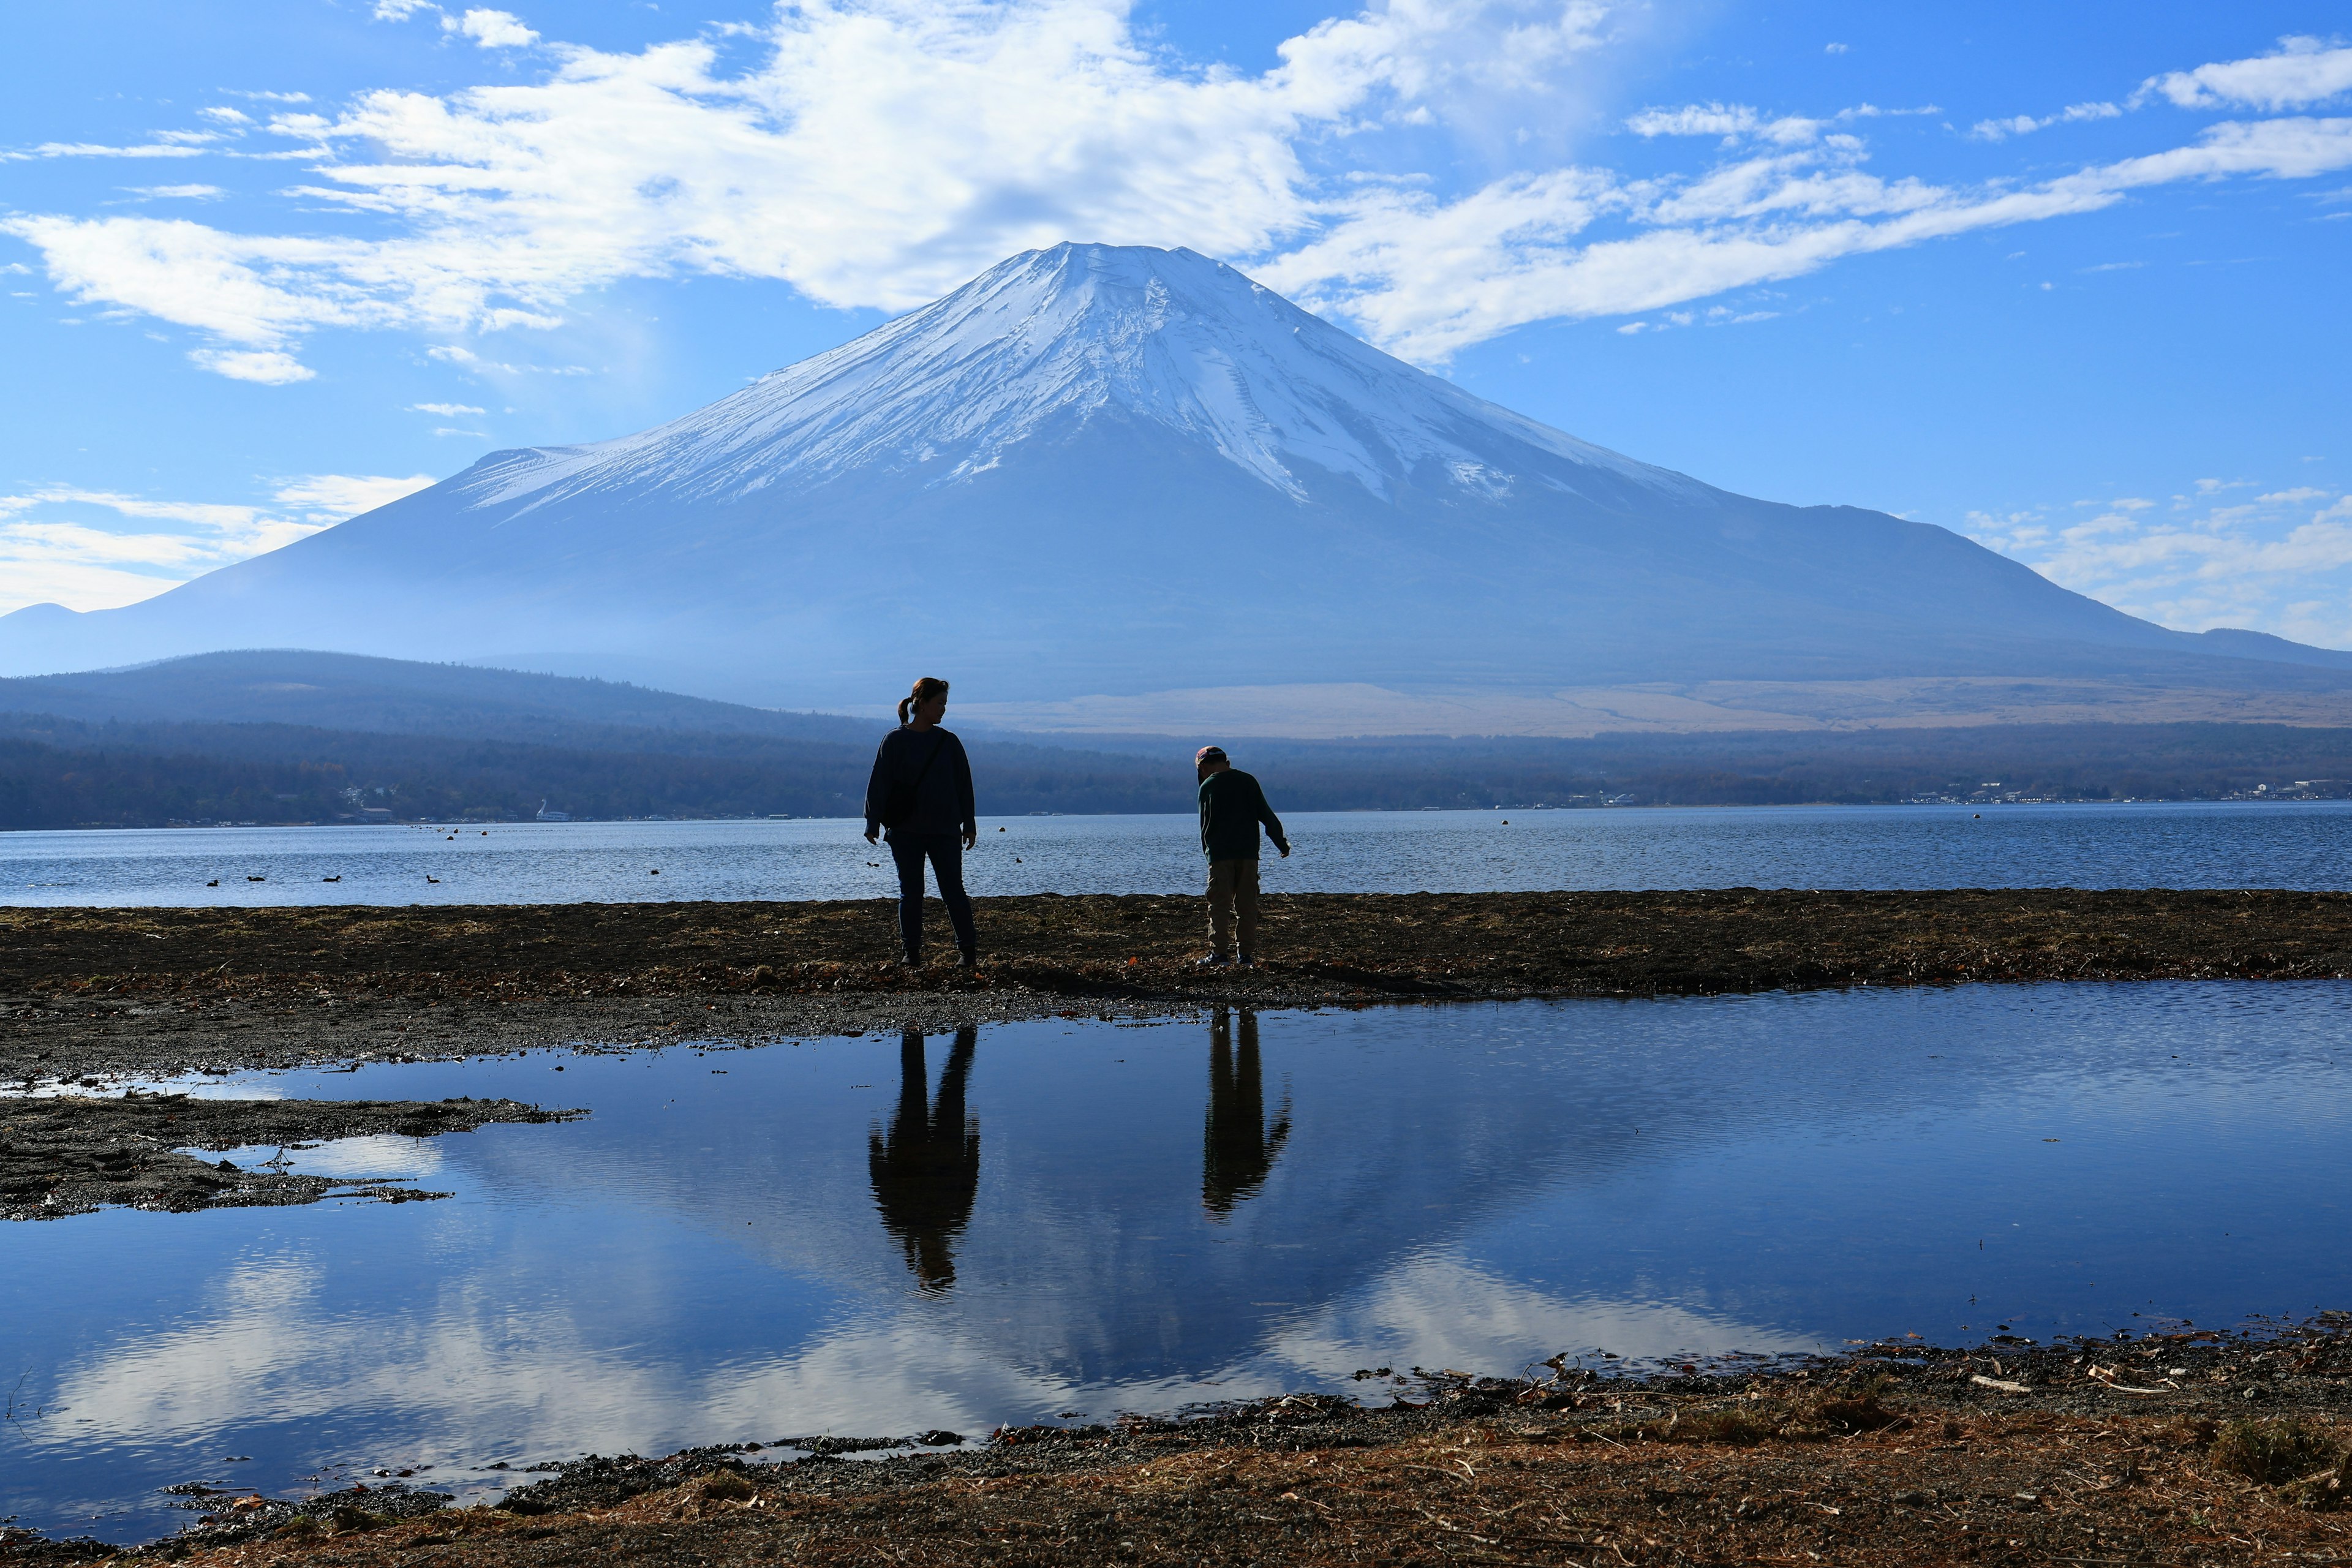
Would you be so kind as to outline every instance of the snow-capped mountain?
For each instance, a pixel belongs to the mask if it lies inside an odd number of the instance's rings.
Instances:
[[[1126,416],[1151,420],[1299,501],[1307,499],[1303,472],[1348,477],[1381,498],[1402,478],[1434,465],[1465,488],[1486,494],[1507,489],[1514,476],[1488,467],[1496,434],[1552,456],[1671,491],[1696,492],[1693,481],[1600,448],[1506,411],[1378,352],[1233,270],[1189,251],[1066,246],[1014,257],[941,300],[663,426],[616,440],[516,454],[481,474],[479,504],[544,504],[602,489],[647,485],[692,501],[734,502],[772,485],[811,485],[877,469],[946,487],[988,472],[1057,420]]]
[[[2339,689],[2339,657],[2246,634],[2178,635],[2078,596],[1945,530],[1849,508],[1794,508],[1735,496],[1553,431],[1379,353],[1224,266],[1187,251],[1069,244],[1012,258],[941,300],[656,428],[611,441],[494,453],[443,484],[134,607],[79,616],[45,605],[0,620],[0,673],[83,668],[227,647],[303,647],[616,675],[721,696],[803,707],[873,708],[926,672],[954,679],[960,700],[1012,718],[1080,712],[1121,728],[1158,711],[1249,714],[1259,730],[1329,733],[1340,693],[1364,730],[1431,727],[1382,720],[1382,702],[1643,687],[1647,714],[1709,683],[1946,683],[1940,700],[1964,712],[1966,683],[2041,677],[2172,686]]]

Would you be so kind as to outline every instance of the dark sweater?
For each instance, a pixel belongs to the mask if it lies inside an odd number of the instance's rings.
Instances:
[[[1229,768],[1209,775],[1199,786],[1199,804],[1202,847],[1210,861],[1259,858],[1259,829],[1261,823],[1278,849],[1288,851],[1282,824],[1271,809],[1256,779],[1248,773]]]
[[[891,836],[951,834],[963,830],[977,831],[974,792],[968,757],[958,737],[941,727],[921,731],[903,726],[887,734],[879,745],[866,792],[864,812],[868,834],[880,828],[882,811],[893,788],[901,783],[914,783],[920,773],[913,817],[891,829]]]

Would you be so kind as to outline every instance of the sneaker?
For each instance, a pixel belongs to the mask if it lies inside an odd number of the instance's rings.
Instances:
[[[1234,960],[1226,955],[1219,953],[1212,953],[1195,961],[1198,967],[1223,967],[1231,965]]]
[[[959,952],[955,966],[961,971],[976,971],[977,960],[975,952]]]
[[[1256,968],[1256,961],[1254,955],[1245,952],[1239,955],[1236,962],[1238,966],[1244,968]]]

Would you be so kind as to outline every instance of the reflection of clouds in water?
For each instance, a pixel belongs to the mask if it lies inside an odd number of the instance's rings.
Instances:
[[[1351,1296],[1275,1332],[1270,1348],[1288,1364],[1321,1379],[1343,1378],[1358,1368],[1384,1364],[1507,1373],[1554,1353],[1606,1351],[1628,1359],[1738,1351],[1769,1353],[1820,1350],[1820,1342],[1781,1330],[1761,1328],[1664,1301],[1604,1300],[1589,1296],[1563,1300],[1498,1277],[1456,1258],[1439,1254],[1414,1258]]]
[[[359,1416],[377,1429],[397,1430],[402,1449],[425,1461],[519,1441],[536,1449],[627,1447],[653,1429],[691,1427],[709,1403],[700,1389],[587,1344],[566,1312],[551,1308],[520,1313],[503,1292],[482,1289],[479,1280],[444,1292],[437,1310],[376,1315],[361,1307],[335,1310],[323,1299],[321,1269],[303,1261],[278,1259],[237,1262],[212,1289],[209,1312],[176,1329],[113,1346],[89,1362],[59,1370],[58,1402],[71,1409],[77,1424],[56,1437],[75,1446],[110,1437],[152,1444],[208,1436],[229,1426]]]
[[[1246,1398],[1315,1384],[1345,1388],[1351,1371],[1376,1363],[1507,1371],[1555,1352],[1604,1348],[1628,1357],[1738,1349],[1768,1352],[1814,1348],[1810,1341],[1664,1303],[1553,1299],[1445,1255],[1414,1257],[1342,1301],[1276,1326],[1221,1366],[1102,1383],[1073,1379],[1021,1361],[920,1299],[840,1321],[782,1355],[681,1368],[651,1347],[600,1348],[566,1303],[520,1310],[508,1291],[479,1277],[444,1289],[434,1310],[378,1317],[334,1306],[314,1265],[290,1258],[244,1260],[219,1278],[205,1318],[172,1331],[119,1345],[60,1373],[59,1396],[78,1418],[68,1442],[135,1438],[148,1444],[205,1438],[231,1426],[357,1417],[373,1429],[396,1432],[403,1459],[443,1463],[500,1452],[527,1455],[652,1448],[824,1431],[883,1436],[940,1426],[978,1435],[1003,1419],[1034,1419],[1058,1410],[1164,1410],[1202,1398]]]
[[[384,1133],[341,1139],[312,1149],[287,1149],[291,1171],[339,1179],[423,1177],[441,1172],[446,1163],[442,1152],[431,1140]],[[243,1152],[233,1152],[229,1157],[244,1164]]]

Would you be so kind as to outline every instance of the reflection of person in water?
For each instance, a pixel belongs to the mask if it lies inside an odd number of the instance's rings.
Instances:
[[[1257,1023],[1254,1010],[1242,1010],[1238,1053],[1233,1047],[1230,1016],[1222,1007],[1213,1015],[1210,1067],[1210,1095],[1204,1140],[1202,1205],[1217,1220],[1228,1217],[1236,1204],[1253,1195],[1264,1183],[1290,1132],[1289,1101],[1286,1096],[1270,1128],[1265,1124]]]
[[[878,1126],[869,1134],[869,1172],[885,1229],[902,1245],[908,1266],[927,1292],[943,1292],[955,1281],[950,1246],[970,1220],[981,1166],[978,1121],[965,1113],[965,1089],[977,1039],[975,1026],[958,1029],[934,1101],[927,1108],[928,1074],[923,1035],[907,1030],[901,1041],[901,1095],[887,1137]]]

